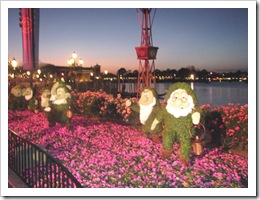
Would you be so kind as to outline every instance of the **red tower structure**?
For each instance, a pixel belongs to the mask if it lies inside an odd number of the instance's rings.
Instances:
[[[20,21],[20,26],[22,30],[22,37],[23,45],[22,43],[23,49],[23,69],[28,70],[32,70],[38,68],[39,56],[39,8],[21,8],[19,9]]]
[[[141,28],[141,42],[140,46],[135,48],[136,49],[137,57],[139,61],[138,81],[137,88],[137,96],[139,95],[141,88],[150,86],[153,82],[153,86],[156,90],[156,84],[155,67],[155,63],[154,61],[156,58],[158,47],[154,47],[153,45],[152,34],[152,26],[156,10],[155,8],[153,14],[153,17],[151,21],[151,17],[152,9],[150,8],[139,8],[141,9],[136,9],[137,11],[138,16]]]

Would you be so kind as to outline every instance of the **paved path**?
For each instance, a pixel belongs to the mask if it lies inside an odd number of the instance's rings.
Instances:
[[[28,188],[28,187],[10,168],[8,168],[8,188]]]

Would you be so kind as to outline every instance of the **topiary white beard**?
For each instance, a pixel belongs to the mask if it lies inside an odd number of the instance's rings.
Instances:
[[[172,105],[171,107],[171,99],[170,97],[167,101],[167,105],[166,108],[167,112],[174,116],[176,118],[178,118],[182,116],[184,117],[191,113],[193,108],[194,108],[194,105],[192,97],[189,94],[188,98],[189,106],[186,108],[181,109],[177,108],[179,109],[173,107]]]
[[[146,121],[150,115],[153,109],[153,107],[156,103],[156,100],[154,96],[153,98],[153,102],[151,104],[147,105],[141,105],[140,103],[140,117],[139,115],[140,119],[140,122],[143,124],[145,124]]]
[[[42,95],[41,100],[41,106],[44,107],[49,107],[50,106],[49,103],[49,98],[47,97],[43,97]]]
[[[28,102],[32,97],[33,95],[31,91],[31,94],[27,95],[25,95],[25,98]]]

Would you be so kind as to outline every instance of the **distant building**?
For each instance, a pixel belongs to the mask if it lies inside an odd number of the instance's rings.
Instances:
[[[75,67],[55,66],[55,70],[57,74],[59,77],[63,77],[65,79],[70,77],[72,72],[75,76],[75,80],[76,78],[77,82],[91,82],[95,79],[96,79],[100,78],[101,72],[101,66],[97,64],[97,65],[89,67],[83,67],[79,66]]]

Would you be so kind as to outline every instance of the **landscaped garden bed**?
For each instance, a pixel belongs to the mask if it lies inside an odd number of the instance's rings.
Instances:
[[[248,187],[248,162],[247,158],[233,153],[226,149],[241,148],[245,151],[247,140],[247,110],[247,105],[237,107],[232,105],[233,110],[226,107],[213,109],[222,115],[224,125],[217,122],[211,123],[211,132],[216,132],[216,127],[227,135],[222,146],[217,148],[205,146],[202,156],[192,156],[188,166],[181,164],[179,157],[179,144],[174,142],[173,153],[169,159],[160,159],[159,154],[162,144],[157,144],[143,137],[143,133],[129,125],[120,124],[100,119],[87,117],[84,113],[74,115],[71,122],[71,130],[57,123],[54,127],[50,127],[42,112],[35,114],[29,111],[8,111],[8,128],[34,143],[41,146],[64,164],[84,187],[118,188],[135,187],[147,187],[151,188],[166,187],[180,188],[185,187],[199,188],[220,187],[230,188],[239,187]],[[205,115],[210,110],[209,105],[202,107]],[[128,111],[121,110],[121,113],[129,114]],[[100,114],[105,110],[101,110]]]

